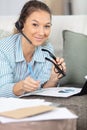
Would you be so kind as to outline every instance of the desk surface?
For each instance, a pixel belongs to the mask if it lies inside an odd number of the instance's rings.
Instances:
[[[44,100],[48,101],[58,104],[56,103],[61,104],[61,106],[67,107],[69,109],[74,112],[76,112],[74,113],[78,116],[77,125],[77,130],[87,130],[87,95],[83,95],[85,96],[74,96],[67,98],[60,98],[50,97],[34,96],[26,97],[29,98],[35,98],[46,99]]]
[[[0,130],[76,130],[76,119],[72,119],[74,120],[64,120],[50,121],[41,121],[37,122],[39,121],[35,122],[27,122],[13,123],[4,124],[0,124]]]
[[[64,120],[48,121],[44,121],[30,122],[26,122],[14,123],[4,124],[0,124],[0,130],[21,130],[19,129],[24,130],[46,130],[44,129],[49,130],[76,130],[76,119],[72,120]],[[77,121],[77,130],[86,130],[87,128],[87,95],[83,96],[78,97],[80,96],[65,98],[58,98],[37,96],[30,96],[26,98],[30,99],[29,98],[35,99],[33,98],[37,99],[35,98],[45,99],[46,101],[50,101],[57,104],[58,103],[59,105],[59,103],[63,106],[67,107],[68,108],[74,112],[77,113],[75,114],[79,116],[79,117]]]

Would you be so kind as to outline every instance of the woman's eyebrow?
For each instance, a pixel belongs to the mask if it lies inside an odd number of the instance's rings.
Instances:
[[[39,23],[39,21],[37,20],[33,20],[31,21]],[[48,23],[44,23],[47,24],[52,25],[52,23],[50,22],[46,22]]]

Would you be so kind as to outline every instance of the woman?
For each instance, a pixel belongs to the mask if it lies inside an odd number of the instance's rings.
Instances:
[[[16,97],[22,95],[23,93],[30,92],[34,91],[41,88],[42,87],[46,88],[49,87],[55,87],[62,76],[63,75],[56,74],[54,70],[54,66],[52,67],[53,64],[45,59],[45,57],[50,57],[48,53],[42,51],[42,47],[50,51],[51,52],[53,52],[53,48],[51,44],[47,42],[51,29],[51,14],[50,10],[47,5],[42,2],[34,0],[31,0],[26,3],[21,11],[20,17],[16,23],[16,27],[19,32],[19,33],[10,36],[0,41],[0,89],[0,98],[1,96],[8,97]],[[65,64],[63,59],[57,58],[56,61],[57,64],[62,64],[64,71],[66,70]]]

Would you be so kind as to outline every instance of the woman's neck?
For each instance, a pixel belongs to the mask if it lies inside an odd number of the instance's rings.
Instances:
[[[31,61],[35,50],[35,46],[32,45],[32,44],[25,42],[22,43],[23,54],[25,58],[26,62],[30,62]]]

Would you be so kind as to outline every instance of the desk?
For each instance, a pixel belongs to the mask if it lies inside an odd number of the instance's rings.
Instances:
[[[76,113],[75,114],[78,116],[77,123],[77,130],[87,130],[87,95],[83,95],[85,96],[75,96],[67,98],[62,98],[48,97],[34,96],[26,97],[29,98],[35,98],[46,99],[44,100],[48,101],[58,104],[56,103],[60,104],[59,103],[63,106],[66,107],[72,111]]]
[[[76,119],[71,119],[73,120],[63,120],[49,121],[43,121],[31,122],[27,122],[13,123],[4,124],[0,124],[0,130],[76,130]]]
[[[0,130],[46,130],[44,129],[49,130],[76,130],[76,124],[77,118],[73,118],[72,120],[72,118],[63,120],[60,118],[56,120],[50,120],[51,117],[49,116],[53,116],[53,115],[47,115],[50,117],[49,119],[45,121],[41,121],[41,117],[39,121],[31,121],[31,122],[29,121],[25,122],[27,121],[23,122],[22,121],[20,122],[9,123],[5,124],[7,123],[4,124],[0,123]],[[60,113],[55,114],[55,113],[54,111],[54,117],[55,115],[60,116],[58,115],[62,114],[60,110],[59,109]],[[5,103],[8,101],[8,104],[5,105],[8,106],[10,102],[9,103],[9,98],[7,101],[7,99],[5,99],[6,102]],[[17,101],[14,100],[10,100],[14,102],[13,103]],[[19,104],[21,105],[23,102],[20,102]],[[34,97],[37,98],[38,98],[38,96]],[[34,102],[30,102],[31,104]],[[3,104],[2,106],[4,107]],[[13,106],[15,107],[14,104]],[[29,98],[31,98],[30,96]],[[29,100],[28,98],[27,100]],[[18,102],[16,103],[18,104]],[[34,103],[35,105],[35,102]],[[66,114],[66,111],[65,112]]]

